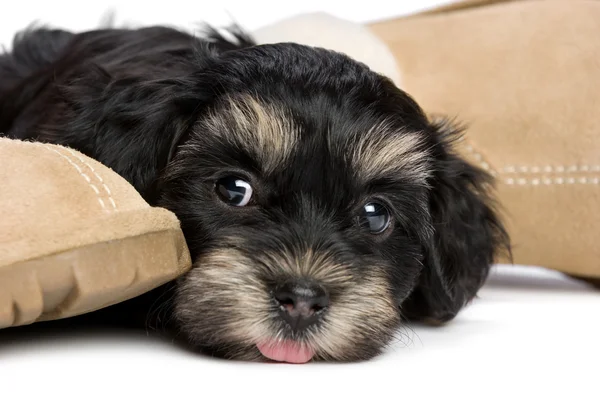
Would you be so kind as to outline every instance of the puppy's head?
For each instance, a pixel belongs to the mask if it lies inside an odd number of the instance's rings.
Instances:
[[[175,317],[181,329],[193,345],[226,357],[241,359],[264,359],[303,362],[313,359],[342,360],[367,359],[379,353],[391,339],[402,317],[443,321],[450,320],[481,286],[496,253],[507,239],[487,194],[487,176],[458,158],[450,148],[453,130],[430,123],[415,102],[385,78],[340,54],[291,44],[278,44],[228,52],[193,78],[203,101],[192,129],[178,143],[160,186],[161,204],[173,210],[180,218],[195,263],[193,269],[176,283]]]

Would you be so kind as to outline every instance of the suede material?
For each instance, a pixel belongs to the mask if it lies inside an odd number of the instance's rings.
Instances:
[[[150,207],[127,181],[108,168],[76,151],[60,146],[26,142],[0,138],[0,181],[2,185],[0,192],[0,327],[30,323],[35,321],[66,317],[91,311],[139,295],[175,278],[189,269],[191,263],[189,253],[176,216],[164,209]]]
[[[513,242],[515,263],[544,266],[577,276],[600,277],[600,153],[600,120],[597,115],[600,104],[600,24],[600,1],[479,1],[475,0],[433,10],[420,14],[371,24],[370,29],[389,46],[399,66],[403,87],[431,115],[446,115],[466,125],[465,137],[458,147],[473,163],[491,172],[498,178],[497,192]]]

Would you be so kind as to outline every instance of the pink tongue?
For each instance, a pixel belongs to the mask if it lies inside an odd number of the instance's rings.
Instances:
[[[301,346],[295,342],[286,341],[282,342],[272,343],[267,342],[267,343],[258,344],[257,346],[262,355],[272,360],[291,363],[305,363],[311,360],[314,355],[314,351],[306,346]]]

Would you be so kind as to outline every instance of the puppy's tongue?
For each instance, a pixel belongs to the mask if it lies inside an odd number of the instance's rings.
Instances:
[[[311,360],[315,353],[313,350],[305,346],[301,346],[297,343],[289,341],[285,341],[281,342],[268,342],[256,345],[263,356],[267,358],[275,361],[291,363],[305,363]]]

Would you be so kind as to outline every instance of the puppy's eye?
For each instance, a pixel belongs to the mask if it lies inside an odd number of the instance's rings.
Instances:
[[[366,204],[363,208],[363,213],[361,219],[361,225],[369,229],[371,233],[376,234],[381,234],[389,227],[390,223],[390,214],[387,208],[383,204],[376,202],[371,202]]]
[[[233,176],[229,176],[217,180],[215,188],[217,193],[221,200],[230,205],[241,207],[248,205],[252,201],[253,190],[250,184],[246,181],[240,178]]]

